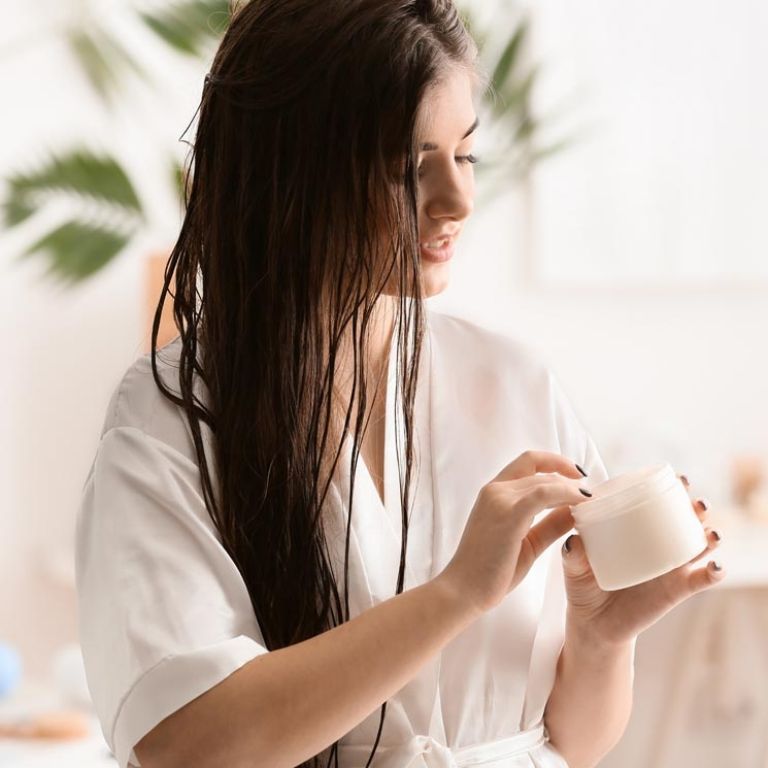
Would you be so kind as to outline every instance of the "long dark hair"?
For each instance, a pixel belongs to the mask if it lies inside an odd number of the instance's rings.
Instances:
[[[348,582],[349,516],[347,520],[343,601],[333,575],[320,514],[358,395],[350,475],[354,477],[367,407],[365,365],[370,324],[377,301],[388,285],[396,305],[398,380],[406,437],[406,474],[401,488],[402,546],[395,595],[403,590],[413,443],[412,414],[425,321],[419,260],[417,146],[418,108],[428,88],[438,83],[449,66],[463,66],[480,86],[488,81],[477,61],[477,49],[451,0],[254,0],[235,7],[203,89],[185,193],[185,218],[166,267],[164,288],[154,318],[151,353],[154,378],[163,395],[182,408],[191,426],[206,504],[224,546],[243,576],[267,648],[273,650],[308,639],[349,619]],[[164,385],[157,368],[157,338],[165,294],[173,295],[173,313],[181,341],[178,396]],[[344,404],[334,397],[337,353],[350,334],[354,353],[353,394]],[[213,474],[203,448],[200,421],[209,426],[214,437]],[[203,400],[192,392],[196,379],[208,390]],[[386,710],[385,701],[371,759],[377,749]],[[338,763],[338,740],[329,751]],[[351,515],[353,481],[346,507]],[[318,755],[303,765],[318,766]]]

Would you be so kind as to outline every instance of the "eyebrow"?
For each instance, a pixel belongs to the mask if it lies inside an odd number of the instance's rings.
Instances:
[[[476,117],[473,123],[467,131],[462,138],[462,140],[472,134],[479,124],[479,119],[480,118]],[[426,142],[421,145],[421,149],[424,151],[430,151],[437,150],[438,146],[434,143]]]

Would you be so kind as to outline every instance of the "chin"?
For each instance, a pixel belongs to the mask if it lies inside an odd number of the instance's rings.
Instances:
[[[443,274],[428,275],[430,274],[423,274],[423,295],[425,299],[441,293],[445,291],[449,282],[448,269],[440,270]]]

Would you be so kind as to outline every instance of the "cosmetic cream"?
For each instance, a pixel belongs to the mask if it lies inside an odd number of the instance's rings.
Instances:
[[[587,557],[599,586],[606,591],[629,587],[654,578],[684,564],[704,550],[707,545],[706,533],[692,506],[687,490],[670,465],[666,463],[617,476],[589,488],[594,497],[572,507],[575,527],[582,539]]]

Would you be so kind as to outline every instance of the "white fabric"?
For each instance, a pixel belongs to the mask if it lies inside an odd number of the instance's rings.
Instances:
[[[132,364],[116,389],[106,415],[100,444],[83,490],[76,531],[76,565],[81,643],[89,687],[104,735],[122,768],[140,765],[132,746],[158,722],[213,686],[266,649],[243,580],[224,549],[205,509],[191,435],[183,413],[156,390],[148,354]],[[414,414],[416,445],[405,589],[424,583],[443,569],[455,551],[479,488],[525,449],[560,452],[587,469],[592,483],[608,478],[600,456],[554,376],[530,348],[511,337],[427,308],[427,321]],[[374,764],[379,768],[452,768],[481,764],[487,768],[567,768],[565,761],[549,743],[542,719],[563,640],[565,605],[559,540],[545,552],[506,599],[459,634],[389,701]],[[404,458],[404,424],[392,420],[397,392],[396,339],[390,348],[385,431],[385,506],[360,455],[355,476],[349,570],[351,617],[395,595],[400,551],[401,519],[397,452]],[[347,437],[324,513],[339,589],[343,564],[351,437]],[[376,737],[380,715],[379,708],[340,740],[341,768],[364,768]],[[178,339],[161,350],[160,375],[173,388],[180,344]],[[206,449],[210,452],[210,436],[204,426]]]

